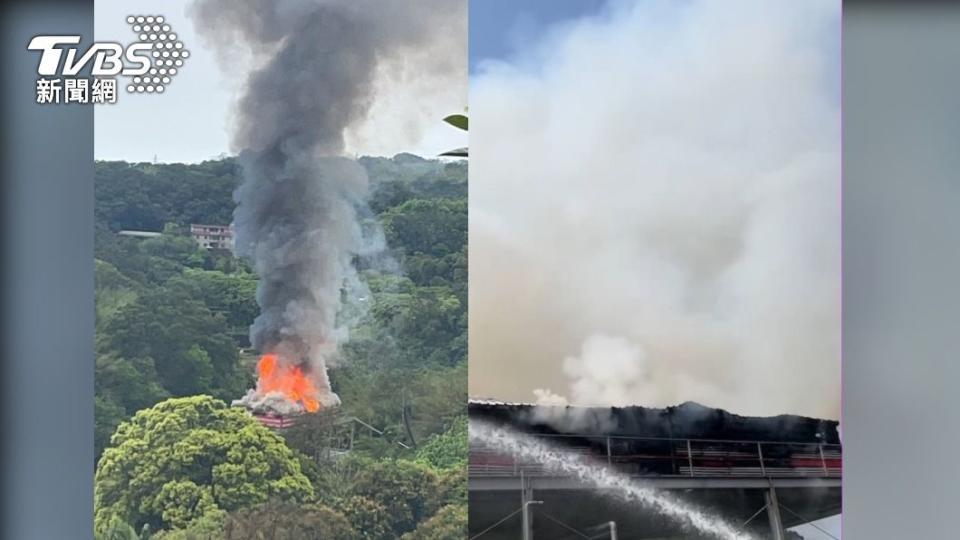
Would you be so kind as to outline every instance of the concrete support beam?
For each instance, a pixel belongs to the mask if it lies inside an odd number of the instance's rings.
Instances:
[[[769,521],[771,529],[771,538],[774,540],[785,540],[786,536],[781,517],[780,510],[775,488],[771,485],[764,493],[764,497]]]

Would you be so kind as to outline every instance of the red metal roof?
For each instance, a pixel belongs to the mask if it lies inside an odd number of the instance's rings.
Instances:
[[[263,415],[253,414],[253,416],[259,420],[262,424],[272,429],[285,429],[293,426],[296,422],[296,417],[291,416],[271,415]]]

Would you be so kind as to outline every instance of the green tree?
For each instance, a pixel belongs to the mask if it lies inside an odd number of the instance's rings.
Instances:
[[[416,194],[409,184],[397,181],[391,181],[380,184],[372,193],[369,201],[369,205],[372,210],[378,214],[387,210],[393,207],[398,206],[411,199],[416,197]]]
[[[386,436],[374,438],[357,438],[356,447],[367,451],[375,456],[411,457],[409,453],[394,442],[398,440],[409,445],[412,441],[407,439],[400,417],[405,406],[417,443],[427,442],[431,435],[444,431],[457,416],[465,414],[467,395],[466,385],[467,367],[465,361],[453,366],[447,367],[424,365],[402,369],[395,367],[375,369],[360,365],[347,364],[334,371],[334,383],[344,399],[344,406],[352,414],[388,432]]]
[[[245,272],[227,273],[217,270],[206,270],[186,268],[182,275],[172,278],[168,285],[182,287],[190,291],[193,297],[202,301],[211,312],[222,314],[231,332],[241,331],[245,334],[259,312],[259,307],[256,302],[257,276]]]
[[[431,515],[436,510],[432,496],[436,488],[438,480],[437,474],[430,468],[424,465],[404,460],[385,460],[377,462],[371,462],[358,473],[353,488],[354,494],[380,504],[386,510],[385,515],[389,517],[389,525],[395,538],[414,529],[420,521]]]
[[[467,500],[467,483],[468,479],[466,463],[462,466],[448,469],[440,471],[436,489],[433,494],[432,507],[437,508],[452,504],[466,504]]]
[[[95,534],[95,540],[142,540],[133,527],[118,518],[112,518],[101,532]]]
[[[383,504],[365,497],[357,496],[352,496],[338,503],[338,508],[347,518],[353,527],[356,538],[364,540],[389,540],[396,537],[391,529],[390,517],[387,509]]]
[[[178,225],[171,223],[167,223],[164,228],[162,236],[147,239],[140,241],[140,248],[143,253],[149,256],[161,258],[165,260],[172,261],[184,266],[202,263],[204,251],[192,237],[185,235]]]
[[[100,455],[119,424],[134,412],[169,397],[169,393],[161,386],[150,358],[139,358],[125,359],[112,354],[101,354],[97,353],[95,363],[95,459],[99,459]]]
[[[468,513],[466,504],[452,504],[443,507],[429,519],[420,524],[414,531],[404,534],[400,540],[454,540],[467,538]]]
[[[381,218],[388,243],[393,248],[401,248],[406,255],[425,254],[439,257],[460,251],[467,239],[467,211],[465,199],[415,199],[408,201],[381,214]]]
[[[112,261],[120,270],[129,275],[135,275],[151,284],[162,284],[172,277],[178,275],[187,267],[201,267],[212,266],[211,254],[200,247],[194,239],[181,233],[176,225],[168,223],[162,236],[141,240],[134,240],[127,245],[123,260]]]
[[[467,315],[464,304],[448,287],[417,287],[410,293],[388,293],[379,295],[375,300],[372,315],[381,330],[393,338],[404,353],[408,364],[429,365],[452,365],[466,360],[467,348]]]
[[[152,359],[155,371],[163,388],[172,395],[188,395],[200,393],[210,393],[223,398],[235,396],[243,391],[246,380],[238,365],[238,351],[222,315],[212,313],[203,303],[192,297],[190,289],[175,283],[140,294],[136,301],[119,309],[116,315],[104,324],[97,339],[98,350],[128,359],[139,358]]]
[[[149,537],[149,540],[222,540],[224,536],[224,525],[226,518],[226,513],[222,511],[211,511],[192,521],[186,528],[160,531],[156,534]]]
[[[314,493],[294,454],[279,437],[240,409],[230,408],[224,403],[209,396],[170,399],[137,413],[130,421],[121,424],[99,461],[95,477],[95,522],[98,531],[103,531],[115,517],[138,528],[147,525],[153,530],[184,528],[204,516],[221,511],[230,512],[264,503],[272,498],[296,502],[312,500]]]
[[[95,165],[95,217],[113,230],[130,229],[160,231],[166,223],[188,224],[192,223],[223,224],[230,222],[233,208],[232,193],[239,180],[239,168],[232,158],[193,164],[157,164],[98,161]]]
[[[469,449],[467,415],[458,416],[449,430],[433,436],[418,451],[416,460],[439,470],[466,467]]]
[[[99,260],[95,260],[95,312],[98,325],[112,316],[121,308],[136,300],[140,286],[136,282],[122,274],[116,267],[109,263]]]
[[[326,506],[318,504],[296,504],[271,501],[255,508],[242,510],[229,514],[224,529],[224,540],[245,540],[249,539],[266,540],[323,540],[327,539],[350,540],[356,538],[353,528],[348,520],[340,513]]]
[[[99,458],[103,451],[109,443],[110,438],[118,425],[128,417],[124,408],[107,397],[100,395],[97,392],[94,397],[94,412],[95,416],[94,435],[95,460]]]
[[[129,414],[169,397],[169,393],[160,385],[151,357],[144,357],[123,358],[110,353],[97,354],[95,364],[95,385],[98,395],[109,398],[112,402],[118,404]]]

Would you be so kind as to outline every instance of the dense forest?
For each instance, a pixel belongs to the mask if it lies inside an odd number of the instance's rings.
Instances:
[[[258,278],[247,263],[228,252],[202,249],[189,233],[190,224],[229,224],[234,206],[232,194],[240,179],[239,166],[230,158],[194,164],[96,163],[96,399],[96,525],[99,538],[172,540],[253,538],[251,530],[270,529],[265,539],[331,538],[384,539],[457,539],[466,535],[467,162],[437,161],[402,153],[392,158],[360,158],[370,177],[369,208],[359,209],[371,227],[382,229],[386,251],[357,262],[371,295],[351,314],[350,336],[331,372],[332,385],[342,399],[341,416],[356,418],[372,428],[355,431],[350,452],[323,452],[336,426],[321,413],[288,430],[273,432],[230,403],[252,386],[256,351],[249,350],[248,328],[259,312],[255,296]],[[158,237],[142,238],[120,235],[121,230],[163,232]]]

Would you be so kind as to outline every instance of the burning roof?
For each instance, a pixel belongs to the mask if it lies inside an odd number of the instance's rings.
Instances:
[[[782,415],[770,417],[746,417],[692,402],[664,408],[650,408],[638,406],[601,408],[597,407],[550,406],[529,404],[471,400],[469,407],[470,417],[508,425],[525,432],[552,434],[587,434],[597,436],[624,436],[732,440],[839,443],[838,422],[792,415]]]
[[[338,403],[321,403],[321,394],[314,382],[301,366],[283,362],[277,354],[263,354],[257,365],[258,378],[256,388],[249,390],[244,397],[232,403],[236,406],[243,406],[256,415],[292,415],[308,412],[313,413],[319,411],[322,406],[334,406]]]

